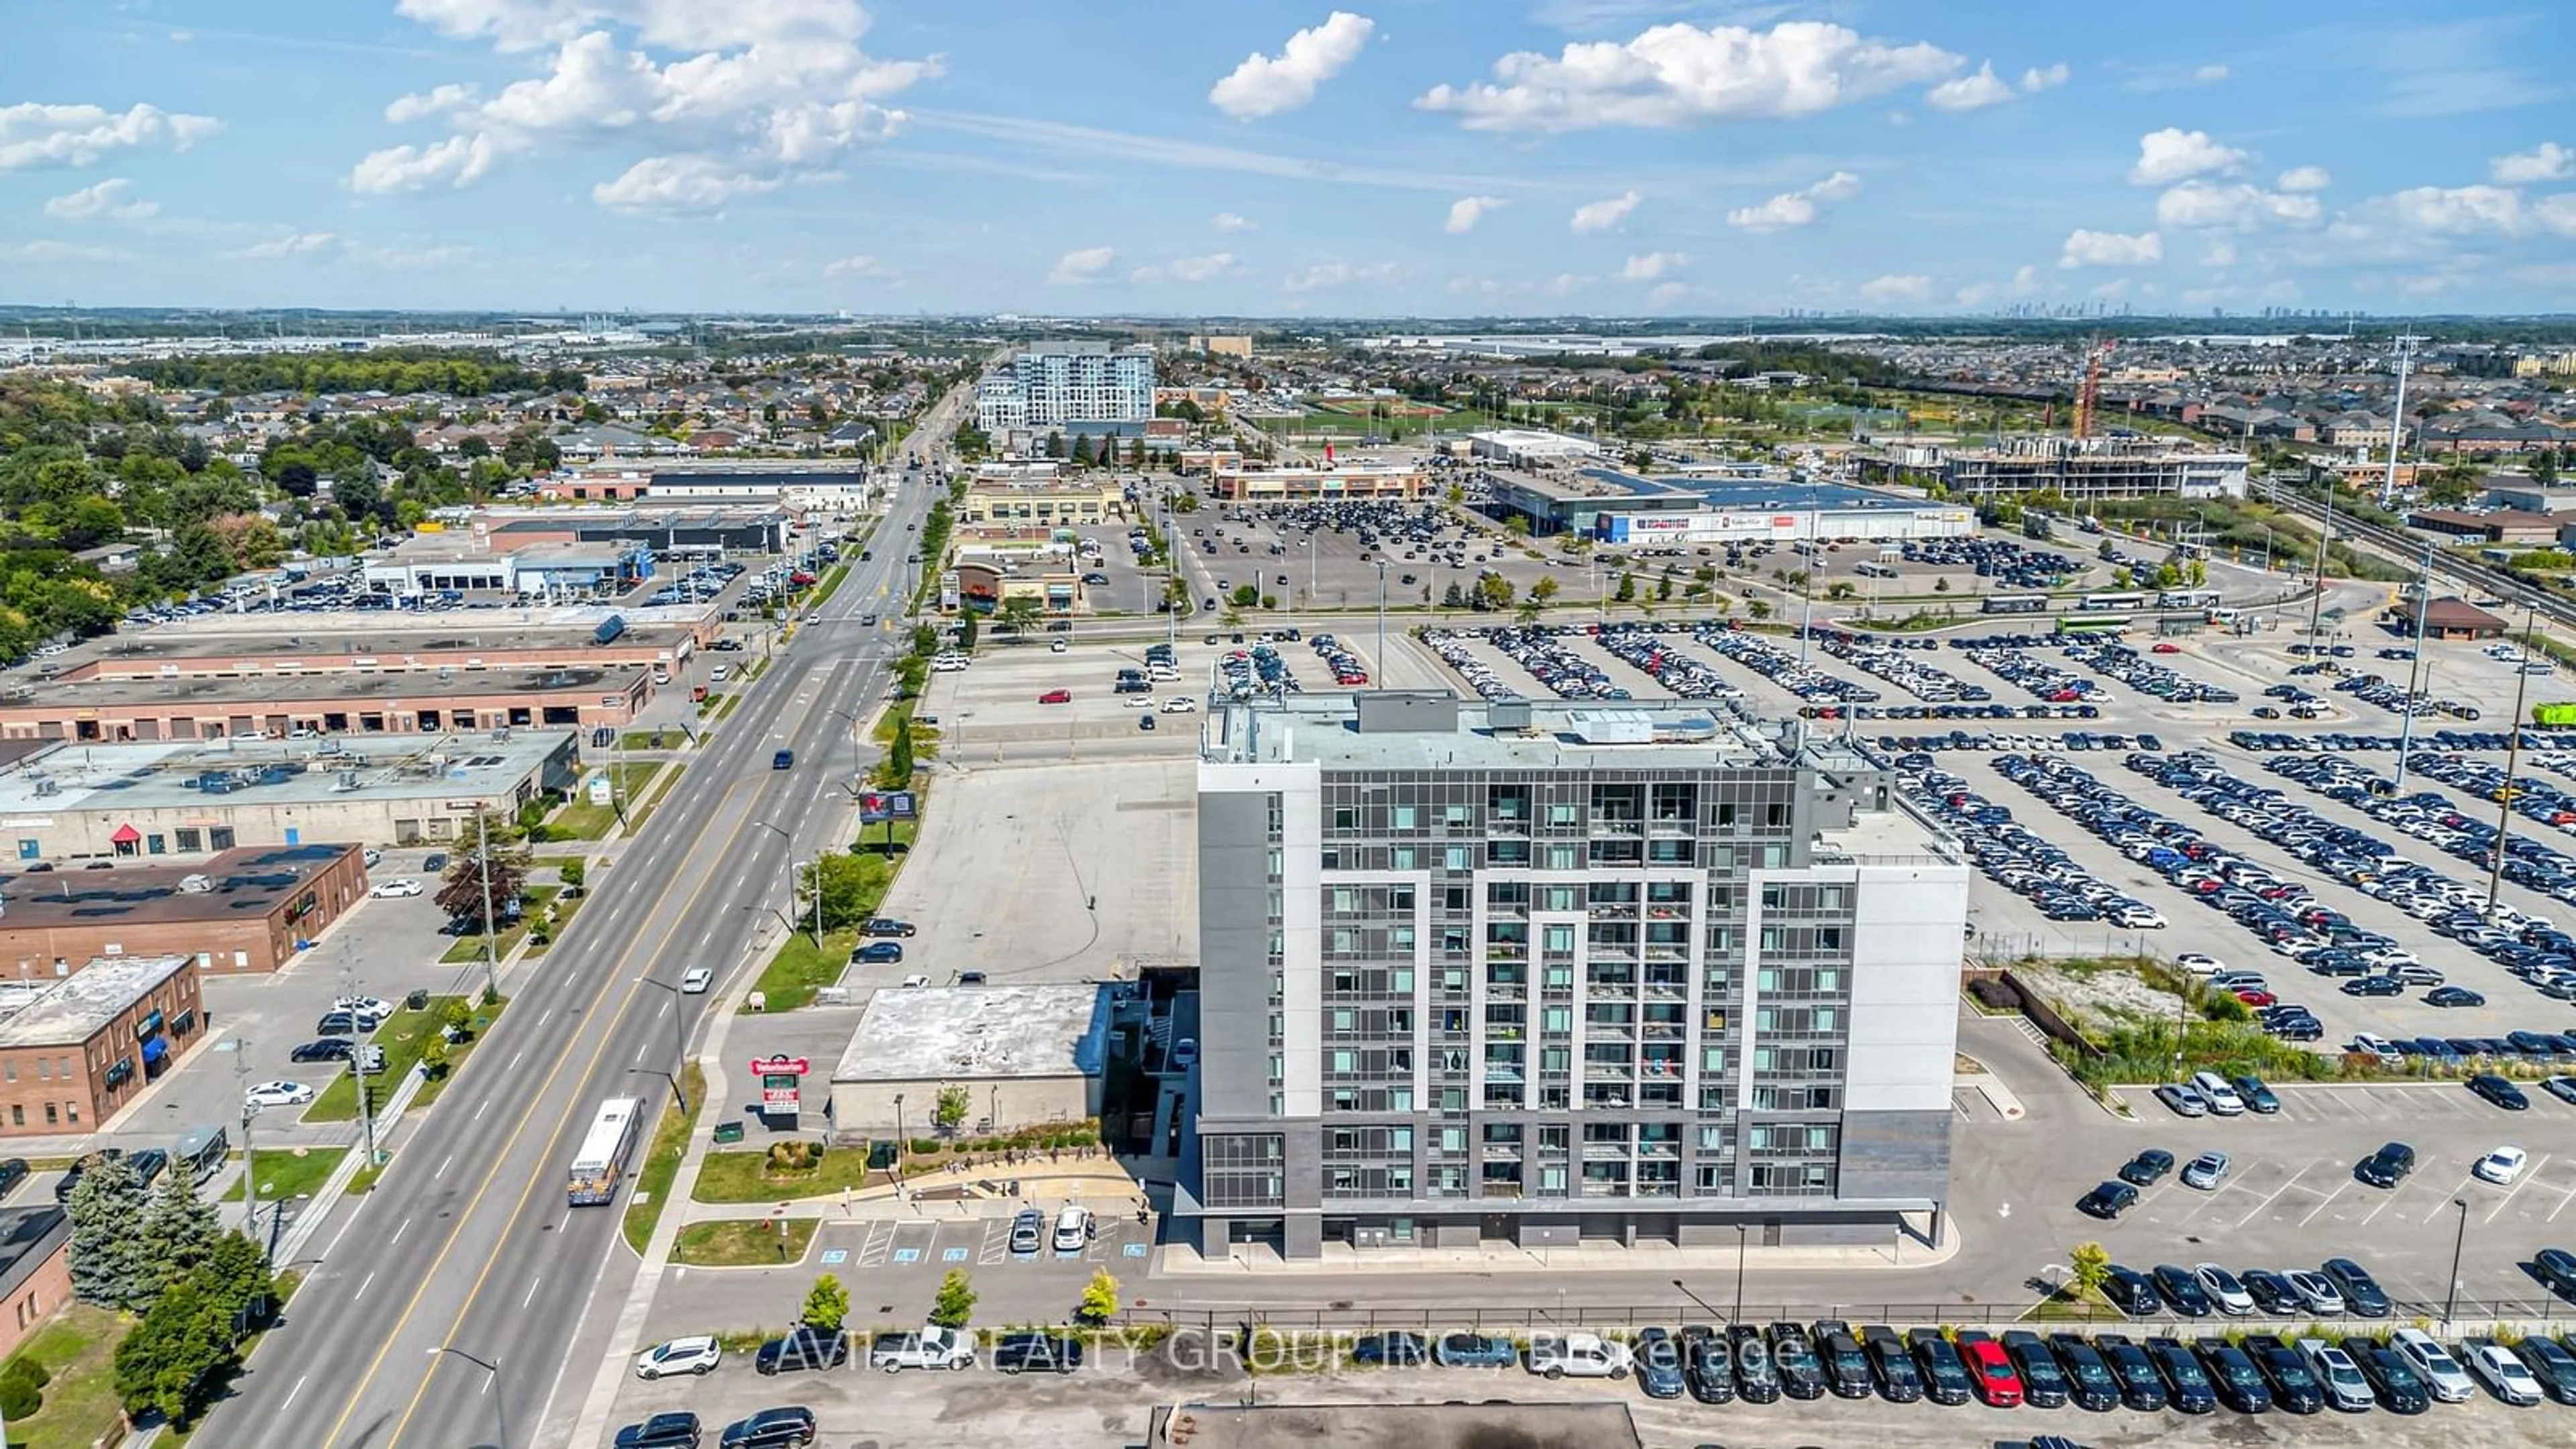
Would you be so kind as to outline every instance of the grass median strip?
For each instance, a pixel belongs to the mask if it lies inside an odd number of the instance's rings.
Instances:
[[[380,1104],[419,1062],[430,1041],[439,1033],[449,1003],[466,1000],[456,996],[432,996],[423,1010],[399,1010],[364,1042],[383,1048],[385,1071],[374,1075],[376,1099]],[[306,1122],[346,1122],[358,1118],[357,1077],[343,1065],[331,1083],[325,1087],[301,1119]],[[424,1084],[413,1105],[419,1106],[434,1101],[466,1047],[449,1047],[449,1071]],[[477,1037],[506,1001],[493,1007],[477,1009],[469,1019]]]
[[[826,1149],[818,1167],[772,1175],[767,1151],[710,1152],[703,1160],[691,1193],[696,1201],[711,1203],[740,1203],[782,1201],[829,1195],[865,1186],[874,1175],[867,1166],[868,1152],[864,1147]]]
[[[803,1261],[820,1220],[811,1218],[725,1220],[693,1223],[682,1229],[674,1243],[673,1262],[695,1266],[764,1266]]]
[[[257,1151],[256,1158],[261,1202],[272,1202],[310,1195],[328,1178],[349,1149],[342,1147],[290,1149],[272,1148]],[[220,1200],[243,1201],[247,1174],[235,1178]]]
[[[681,1072],[689,1109],[684,1115],[674,1103],[666,1103],[644,1158],[634,1175],[622,1227],[628,1245],[640,1255],[645,1251],[677,1175],[684,1151],[707,1098],[703,1069],[693,1060]]]

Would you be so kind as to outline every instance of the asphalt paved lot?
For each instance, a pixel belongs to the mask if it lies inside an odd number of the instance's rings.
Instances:
[[[1557,1403],[1611,1401],[1625,1404],[1646,1445],[1671,1449],[1721,1442],[1736,1449],[1869,1443],[1887,1449],[1961,1449],[2055,1431],[2094,1445],[2221,1446],[2273,1443],[2332,1445],[2564,1445],[2576,1430],[2576,1411],[2554,1406],[2513,1410],[2483,1396],[2409,1419],[2386,1415],[2245,1418],[2224,1412],[2206,1416],[1896,1404],[1873,1399],[1706,1406],[1689,1399],[1648,1400],[1632,1382],[1542,1381],[1511,1369],[1358,1369],[1264,1375],[1256,1382],[1231,1373],[1182,1373],[1157,1362],[1097,1362],[1070,1376],[1004,1376],[985,1368],[953,1373],[878,1374],[858,1367],[762,1379],[736,1358],[708,1377],[632,1384],[620,1401],[621,1422],[661,1408],[691,1408],[712,1427],[759,1407],[798,1402],[815,1410],[826,1449],[974,1444],[1141,1443],[1154,1405],[1177,1402],[1295,1404],[1486,1402]]]

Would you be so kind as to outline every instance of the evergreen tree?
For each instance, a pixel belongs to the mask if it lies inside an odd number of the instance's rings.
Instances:
[[[910,716],[899,717],[887,754],[885,772],[890,782],[899,786],[910,782],[915,769],[915,761]]]
[[[95,1305],[138,1310],[149,1305],[163,1280],[147,1256],[141,1230],[145,1197],[131,1167],[122,1158],[103,1161],[82,1174],[67,1203],[72,1226],[69,1266],[76,1298]]]
[[[183,1164],[172,1164],[141,1218],[140,1230],[145,1260],[159,1276],[159,1285],[165,1287],[207,1260],[220,1234],[216,1209],[198,1196],[193,1173]]]

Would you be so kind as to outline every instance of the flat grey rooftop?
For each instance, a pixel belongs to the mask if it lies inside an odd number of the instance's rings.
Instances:
[[[179,714],[192,704],[215,710],[234,704],[321,704],[345,700],[354,706],[420,700],[434,704],[443,699],[533,695],[571,690],[589,694],[623,694],[647,668],[645,663],[611,663],[607,665],[493,669],[466,667],[443,668],[434,673],[415,669],[391,673],[282,673],[241,676],[184,675],[171,679],[149,678],[52,682],[28,687],[30,698],[52,705],[95,709],[120,706],[165,706]]]
[[[1336,769],[1563,768],[1630,768],[1666,770],[1794,768],[1798,756],[1772,729],[1719,703],[1688,701],[1627,701],[1612,705],[1550,701],[1494,702],[1461,699],[1440,691],[1378,691],[1352,694],[1308,693],[1272,700],[1220,702],[1202,731],[1202,760],[1222,764],[1314,763]],[[1454,724],[1441,724],[1454,707]]]
[[[1033,985],[890,988],[875,991],[833,1075],[834,1082],[909,1081],[937,1078],[1049,1077],[1099,1072],[1104,1059],[1112,987],[1083,982]]]
[[[0,1049],[79,1044],[133,1004],[136,1000],[181,971],[191,969],[192,959],[184,955],[96,957],[71,975],[33,993],[0,995]]]
[[[0,815],[89,810],[140,812],[193,806],[211,810],[230,804],[307,805],[360,797],[470,799],[514,788],[575,737],[572,730],[513,729],[505,740],[487,733],[371,736],[340,740],[338,753],[322,753],[316,740],[88,744],[65,742],[0,776]],[[207,774],[222,775],[238,789],[208,793],[201,787]],[[341,772],[357,770],[357,792],[342,789]]]

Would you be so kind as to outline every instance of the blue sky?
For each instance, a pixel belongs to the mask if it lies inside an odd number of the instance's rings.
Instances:
[[[2299,6],[2182,0],[2126,9],[2058,3],[1692,3],[1688,0],[1246,0],[1219,5],[1117,0],[18,0],[0,73],[0,300],[130,305],[1321,315],[1771,314],[1785,308],[1939,314],[2100,300],[2141,310],[2576,311],[2576,30],[2556,2]]]

